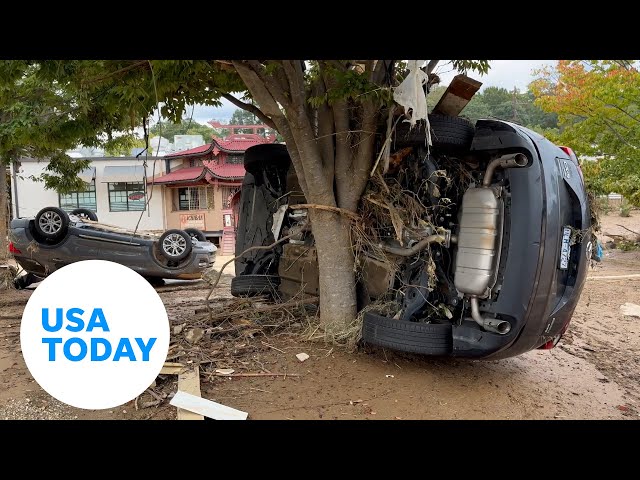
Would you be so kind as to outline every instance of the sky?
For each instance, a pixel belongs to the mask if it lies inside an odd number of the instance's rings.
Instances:
[[[526,90],[528,84],[535,78],[533,71],[548,65],[554,65],[557,60],[494,60],[489,62],[491,67],[487,75],[481,76],[473,72],[469,76],[483,82],[481,89],[487,86],[494,86],[512,89],[514,86],[522,91]],[[211,119],[227,122],[237,107],[223,99],[223,106],[219,107],[196,105],[193,111],[193,120],[205,125]],[[442,61],[436,70],[441,79],[441,85],[448,85],[457,72],[450,70],[450,66],[443,64],[447,61]],[[190,116],[192,112],[188,108],[185,116]]]

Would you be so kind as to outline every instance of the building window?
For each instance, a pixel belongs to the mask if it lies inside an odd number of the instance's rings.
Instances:
[[[112,183],[108,183],[109,203],[110,212],[141,211],[145,210],[146,202],[145,188],[143,182],[116,182]]]
[[[204,165],[202,160],[200,159],[190,159],[189,162],[189,166],[192,167],[202,166]]]
[[[65,194],[59,194],[59,204],[62,209],[68,212],[78,208],[82,208],[97,212],[95,181],[96,180],[92,180],[91,183],[87,183],[87,189],[83,191],[78,191]]]
[[[205,210],[214,208],[214,200],[213,191],[206,187],[186,187],[177,189],[178,201],[178,210]]]
[[[228,164],[243,164],[244,159],[244,155],[230,155],[226,158],[225,163]]]

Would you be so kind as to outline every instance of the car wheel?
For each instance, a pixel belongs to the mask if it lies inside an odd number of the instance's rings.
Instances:
[[[43,237],[50,240],[55,240],[64,236],[67,232],[70,220],[68,214],[62,209],[55,207],[46,207],[39,211],[35,218],[34,225],[36,232]]]
[[[165,285],[165,281],[163,278],[157,277],[143,277],[154,287],[160,287]]]
[[[280,277],[273,275],[241,275],[233,278],[231,282],[231,294],[236,297],[241,297],[261,295],[269,295],[273,296],[276,293],[277,287],[280,283]]]
[[[34,283],[41,281],[41,279],[30,273],[25,274],[27,275],[23,275],[14,279],[14,285],[15,289],[20,290],[24,289]]]
[[[95,222],[99,221],[96,213],[88,209],[83,208],[79,208],[77,209],[72,210],[71,214],[79,217],[82,219],[87,219]]]
[[[449,355],[452,351],[452,326],[448,324],[430,324],[398,320],[382,316],[371,312],[366,312],[363,319],[362,337],[365,343],[402,351],[430,355]]]
[[[167,260],[178,261],[185,259],[192,252],[192,244],[191,237],[185,231],[176,229],[171,229],[162,234],[159,240],[160,251]]]
[[[430,114],[429,119],[431,130],[432,147],[442,149],[440,150],[457,151],[464,151],[469,149],[471,145],[475,131],[473,124],[468,120],[463,118],[437,114]],[[420,122],[411,129],[409,123],[403,122],[398,125],[396,129],[396,146],[401,146],[426,145],[426,140],[425,126],[424,122]]]
[[[206,237],[202,231],[198,229],[194,228],[188,228],[183,231],[186,233],[191,237],[193,241],[198,241],[205,242],[207,241]]]

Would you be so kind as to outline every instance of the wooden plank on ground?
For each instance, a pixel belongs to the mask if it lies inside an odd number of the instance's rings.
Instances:
[[[180,363],[170,362],[165,362],[160,372],[160,374],[165,374],[176,375],[180,373],[180,372],[184,367],[184,365]]]
[[[193,368],[180,373],[178,377],[178,391],[170,403],[174,405],[173,400],[182,392],[199,399],[201,394],[200,388],[199,375],[199,366]],[[177,415],[178,420],[204,420],[204,417],[200,414],[182,408],[178,408]]]
[[[178,407],[178,412],[189,410],[216,420],[246,420],[248,413],[208,400],[204,399],[199,396],[193,395],[179,390],[170,402],[171,405]]]

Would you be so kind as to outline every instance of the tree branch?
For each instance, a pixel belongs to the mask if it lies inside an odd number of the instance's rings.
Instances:
[[[323,76],[323,68],[318,61],[318,65],[320,73],[317,80],[314,85],[314,96],[324,99],[317,109],[317,137],[323,161],[323,165],[328,181],[332,182],[334,175],[335,159],[334,136],[334,123],[333,116],[326,99],[327,91]]]
[[[393,68],[393,63],[394,65],[395,60],[379,60],[376,64],[373,73],[372,71],[371,82],[377,85],[382,85],[386,75],[387,71]]]
[[[373,162],[375,138],[378,115],[378,107],[372,99],[366,99],[362,105],[362,126],[358,136],[358,148],[357,152],[354,156],[350,170],[349,181],[349,185],[338,183],[339,201],[339,206],[351,210],[355,210],[359,200],[369,179],[369,171]]]
[[[266,87],[275,101],[279,103],[287,110],[291,108],[291,104],[282,85],[277,82],[274,76],[267,74],[264,67],[260,62],[254,60],[250,60],[246,62]]]
[[[252,113],[257,117],[265,124],[275,130],[278,130],[274,122],[268,117],[258,108],[254,105],[244,102],[229,94],[223,93],[221,96],[236,106]]]
[[[431,74],[439,62],[439,60],[430,60],[427,65],[426,69],[426,73],[429,74]]]
[[[304,167],[293,135],[287,119],[268,89],[267,87],[254,70],[242,61],[233,61],[234,67],[252,95],[259,105],[261,110],[274,121],[279,131],[284,138],[302,190],[307,198],[309,194]]]

